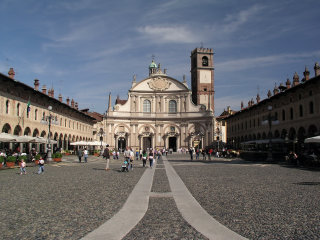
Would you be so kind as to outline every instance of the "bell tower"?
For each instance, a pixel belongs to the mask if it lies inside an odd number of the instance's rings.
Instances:
[[[205,105],[207,110],[211,109],[210,110],[214,112],[214,74],[213,53],[213,49],[205,48],[195,48],[191,53],[191,76],[192,98],[193,102],[198,105],[201,104]]]

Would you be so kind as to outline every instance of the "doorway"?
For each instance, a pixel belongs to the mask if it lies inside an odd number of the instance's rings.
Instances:
[[[143,137],[143,146],[142,146],[144,150],[150,149],[152,146],[151,141],[151,137]]]
[[[120,137],[118,140],[118,148],[120,152],[123,152],[126,148],[126,139],[124,137]]]
[[[175,152],[177,151],[177,138],[175,137],[169,137],[169,149],[172,149],[174,153]]]

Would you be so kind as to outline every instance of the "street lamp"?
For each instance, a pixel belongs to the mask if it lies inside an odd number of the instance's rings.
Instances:
[[[98,131],[98,135],[100,138],[101,145],[100,148],[101,150],[100,155],[102,152],[103,148],[102,144],[103,140],[103,136],[105,136],[105,131],[104,133],[103,128],[100,128],[99,133]]]
[[[267,108],[267,109],[269,113],[267,117],[267,120],[262,123],[265,124],[267,123],[269,127],[269,147],[268,152],[267,161],[272,161],[272,130],[271,132],[272,125],[278,124],[279,122],[276,118],[276,117],[271,115],[272,107],[270,104]]]
[[[52,106],[48,106],[49,114],[49,116],[47,116],[41,120],[41,124],[45,124],[46,126],[48,123],[48,138],[47,155],[47,161],[52,161],[51,148],[51,141],[50,143],[51,137],[51,124],[58,125],[59,123],[54,118],[51,114],[52,108]]]

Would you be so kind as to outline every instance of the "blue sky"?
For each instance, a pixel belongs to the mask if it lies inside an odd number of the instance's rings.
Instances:
[[[55,96],[61,93],[65,102],[66,97],[74,98],[79,104],[80,109],[86,108],[102,113],[106,111],[109,92],[112,92],[113,102],[117,95],[126,100],[134,73],[140,81],[148,76],[148,66],[154,54],[156,62],[167,68],[168,75],[182,81],[184,73],[190,86],[190,54],[193,49],[202,46],[214,49],[215,73],[215,97],[216,115],[220,114],[227,105],[238,111],[242,100],[245,104],[259,92],[262,98],[266,98],[267,91],[284,82],[288,78],[292,79],[294,72],[298,73],[301,79],[306,65],[314,77],[313,65],[316,61],[320,62],[320,19],[319,14],[320,0],[263,0],[173,0],[169,1],[121,0],[114,1],[94,0],[71,0],[67,1],[55,0],[0,0],[0,72],[7,74],[10,67],[15,69],[17,80],[32,86],[35,78],[40,79],[40,87],[44,84],[55,89]]]

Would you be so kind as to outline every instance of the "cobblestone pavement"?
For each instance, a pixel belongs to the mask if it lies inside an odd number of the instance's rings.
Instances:
[[[177,208],[176,204],[170,192],[170,188],[162,160],[158,160],[153,182],[151,192],[158,196],[156,197],[150,197],[148,210],[143,218],[134,229],[129,232],[124,239],[128,240],[131,239],[197,239],[208,239],[198,232],[184,220]]]
[[[240,160],[231,160],[215,159],[210,162],[196,161],[190,162],[188,155],[168,155],[171,163],[192,194],[206,211],[222,224],[241,235],[250,239],[320,239],[320,171],[295,168],[276,164],[253,163]]]
[[[125,240],[136,239],[138,240],[145,239],[207,239],[193,228],[183,219],[176,206],[174,199],[171,197],[168,198],[164,197],[151,197],[149,201],[149,207],[147,212],[143,219],[139,222],[137,226],[124,238]]]
[[[69,156],[60,163],[53,163],[45,166],[45,172],[41,175],[36,174],[38,167],[27,167],[27,175],[19,176],[19,168],[0,171],[0,180],[1,184],[0,195],[0,239],[78,239],[96,228],[114,215],[122,206],[145,170],[137,163],[133,171],[126,173],[119,172],[122,160],[111,160],[111,171],[105,172],[105,161],[101,158],[89,156],[88,163],[78,163],[76,156]]]

